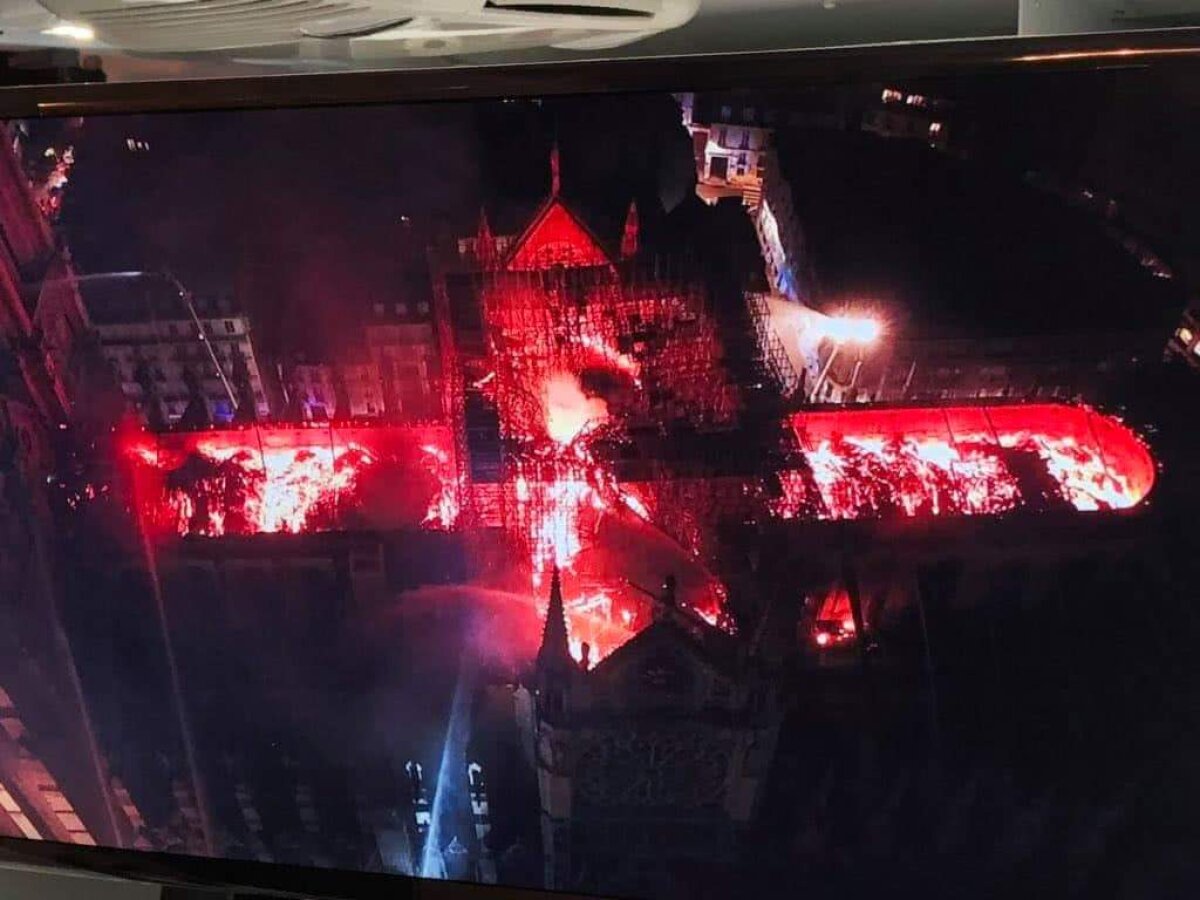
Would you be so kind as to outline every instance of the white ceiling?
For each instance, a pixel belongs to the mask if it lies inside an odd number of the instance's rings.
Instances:
[[[445,58],[374,59],[369,67],[424,67],[449,64],[522,62],[755,50],[809,48],[915,41],[1090,32],[1126,27],[1161,27],[1200,21],[1200,0],[702,0],[699,14],[686,25],[622,48],[597,54],[541,49]],[[219,58],[135,58],[110,50],[99,51],[110,81],[251,74],[272,70]],[[33,22],[39,8],[35,0],[0,0],[0,24],[15,23],[0,40],[12,42],[18,34],[26,45],[44,40],[35,29],[20,27],[22,21]]]

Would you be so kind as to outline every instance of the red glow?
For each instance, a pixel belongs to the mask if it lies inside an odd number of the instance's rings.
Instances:
[[[610,265],[610,261],[596,240],[573,214],[557,200],[552,200],[542,211],[529,227],[519,241],[508,264],[509,269],[515,271],[543,270],[557,265],[579,267]]]
[[[251,429],[133,436],[126,445],[127,456],[134,464],[142,500],[149,503],[149,520],[160,532],[211,537],[229,534],[294,533],[345,528],[359,522],[394,528],[417,523],[440,530],[455,526],[458,513],[457,488],[446,430],[435,426],[337,429],[264,426]]]
[[[568,373],[555,373],[548,378],[543,388],[543,400],[545,407],[545,426],[547,434],[559,444],[569,444],[587,429],[592,429],[604,423],[608,418],[607,404],[601,398],[585,396],[576,377]]]
[[[1143,443],[1119,421],[1084,408],[1057,404],[976,407],[920,408],[798,413],[790,419],[808,469],[781,473],[783,496],[774,509],[782,517],[845,519],[889,516],[998,514],[1022,507],[1042,508],[1063,505],[1081,511],[1132,508],[1147,495],[1156,476],[1153,460]]]
[[[727,625],[722,613],[724,590],[689,553],[663,533],[642,493],[618,484],[609,461],[596,454],[598,438],[620,439],[631,421],[653,418],[648,383],[674,399],[680,408],[716,421],[732,421],[737,393],[723,373],[715,324],[704,312],[702,295],[688,289],[624,282],[595,238],[556,197],[552,197],[515,246],[504,269],[494,271],[481,292],[490,349],[483,378],[475,383],[495,404],[506,445],[505,483],[498,492],[496,524],[502,524],[527,557],[532,592],[543,603],[552,567],[561,573],[571,652],[580,659],[582,642],[590,645],[592,662],[599,661],[649,621],[652,601],[628,583],[634,579],[655,585],[670,571],[688,583],[687,596],[679,599],[707,622]],[[702,378],[687,362],[702,360]],[[650,558],[663,568],[646,572]]]
[[[813,638],[817,646],[822,648],[843,646],[852,643],[855,639],[857,631],[851,610],[849,594],[842,587],[829,591],[822,602],[814,621]]]

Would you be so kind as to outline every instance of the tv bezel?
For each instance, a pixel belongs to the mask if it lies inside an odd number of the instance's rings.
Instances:
[[[1200,27],[1057,37],[973,39],[815,49],[505,65],[460,65],[430,68],[259,75],[209,79],[180,79],[7,87],[0,90],[0,119],[134,113],[463,101],[517,97],[626,92],[666,92],[747,89],[766,90],[858,80],[929,77],[967,71],[1021,71],[1177,65],[1200,58]]]
[[[438,102],[611,93],[781,89],[843,82],[943,77],[974,73],[1012,74],[1035,71],[1194,66],[1200,59],[1200,27],[1053,37],[973,39],[815,49],[507,65],[462,66],[345,72],[8,87],[0,89],[0,120],[127,114]],[[276,896],[354,898],[562,898],[571,895],[503,886],[432,881],[402,875],[323,869],[0,837],[0,864],[87,873],[190,888],[262,893]]]

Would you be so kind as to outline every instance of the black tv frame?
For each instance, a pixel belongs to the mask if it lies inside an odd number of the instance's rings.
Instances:
[[[607,93],[782,89],[839,82],[923,78],[974,73],[1014,74],[1041,70],[1188,67],[1200,74],[1200,27],[1057,37],[976,39],[839,48],[532,64],[170,80],[0,88],[0,119],[9,119],[139,113],[460,101],[517,97]],[[19,865],[97,874],[165,885],[269,896],[347,900],[451,900],[455,898],[566,898],[575,895],[494,885],[438,881],[399,875],[281,865],[0,837],[0,865]]]
[[[1200,27],[1045,38],[993,38],[864,46],[831,49],[709,54],[515,65],[455,66],[410,70],[376,70],[329,73],[28,86],[0,88],[0,119],[149,112],[455,101],[492,98],[622,92],[661,92],[783,88],[856,79],[929,77],[966,71],[1159,66],[1200,60]]]

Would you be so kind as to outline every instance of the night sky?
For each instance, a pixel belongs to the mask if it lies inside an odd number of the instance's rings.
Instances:
[[[644,203],[677,202],[690,191],[690,146],[671,98],[658,95],[571,103],[521,102],[112,117],[86,120],[77,141],[77,161],[63,219],[75,259],[83,272],[169,268],[200,295],[230,293],[253,315],[263,349],[302,348],[325,352],[348,335],[347,308],[360,313],[377,301],[395,302],[401,273],[433,238],[473,234],[484,206],[497,232],[518,230],[549,188],[548,151],[555,139],[561,147],[564,189],[608,225],[619,220],[636,192]],[[149,152],[130,152],[124,142],[130,137],[150,143]]]
[[[650,94],[551,100],[97,118],[83,122],[64,216],[69,242],[82,271],[170,268],[200,294],[231,293],[253,317],[262,350],[333,352],[353,335],[352,321],[376,303],[403,300],[403,272],[434,238],[472,234],[484,206],[496,233],[518,232],[547,191],[549,147],[559,141],[565,194],[602,238],[616,238],[630,199],[637,198],[645,228],[691,193],[690,144],[670,95]],[[1163,182],[1166,158],[1197,143],[1196,129],[1186,126],[1190,95],[1170,77],[1124,72],[942,80],[917,86],[957,103],[952,133],[970,153],[954,160],[911,141],[885,141],[853,131],[781,131],[779,141],[824,298],[869,294],[904,312],[906,330],[951,333],[974,330],[1109,329],[1122,323],[1122,305],[1166,322],[1183,302],[1178,283],[1155,282],[1101,230],[1104,224],[1022,184],[1029,171],[1048,171],[1069,182],[1092,179],[1128,205],[1134,232],[1149,233],[1156,251],[1187,268],[1196,215],[1181,207],[1197,190],[1190,175]],[[1131,116],[1156,139],[1151,150],[1125,134]],[[124,146],[127,136],[150,142],[149,152],[133,154]]]

